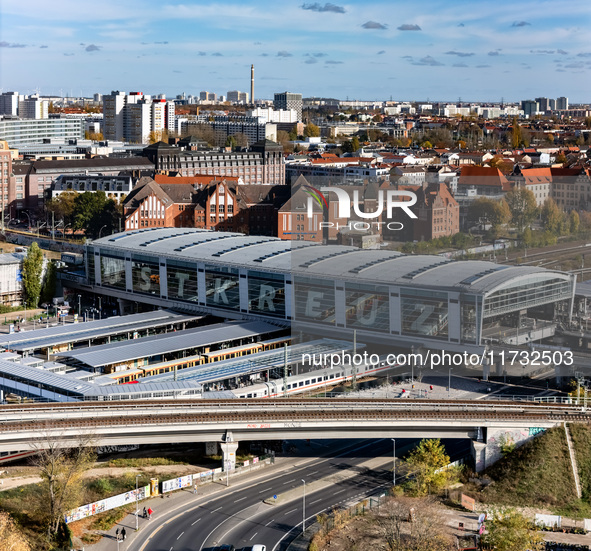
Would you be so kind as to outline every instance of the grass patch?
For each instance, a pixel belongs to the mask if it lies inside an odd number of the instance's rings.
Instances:
[[[481,499],[487,502],[516,506],[536,506],[555,509],[569,506],[576,501],[576,495],[564,428],[555,427],[513,451],[485,471],[494,482],[481,492]]]
[[[138,468],[169,465],[178,465],[187,464],[187,462],[180,460],[174,460],[162,457],[148,458],[138,457],[140,458],[116,458],[108,461],[108,467],[133,468]]]
[[[591,427],[580,424],[569,424],[568,426],[571,437],[573,443],[583,499],[587,501],[591,498]]]

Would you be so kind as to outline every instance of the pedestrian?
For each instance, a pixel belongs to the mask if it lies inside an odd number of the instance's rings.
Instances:
[[[147,518],[147,511],[145,507],[143,509],[143,518]]]
[[[193,493],[196,494],[197,494],[197,482],[196,484],[195,482],[194,487]]]
[[[116,530],[116,539],[119,540],[119,531],[120,531],[118,527]]]
[[[122,528],[121,531],[122,540],[125,541],[126,537],[126,532],[125,528]]]
[[[152,507],[149,507],[147,513],[148,511],[148,519],[151,519],[151,514],[152,516],[153,510],[150,508]]]

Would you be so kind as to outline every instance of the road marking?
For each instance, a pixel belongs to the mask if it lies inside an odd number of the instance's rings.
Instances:
[[[240,498],[234,501],[234,503],[241,501],[247,498],[249,496],[244,496],[246,497]]]
[[[320,471],[316,471],[308,473],[310,475],[316,474]]]
[[[258,532],[256,533],[251,537],[249,541],[252,541],[254,538],[258,533]]]
[[[258,492],[259,494],[262,493],[272,490],[272,488],[268,488]]]
[[[274,523],[274,519],[273,519],[270,521],[266,524],[265,523],[265,527],[269,526],[273,521]]]
[[[198,519],[191,524],[191,526],[192,526],[201,520],[201,518]]]
[[[292,480],[284,482],[283,485],[290,483],[295,481],[297,479],[292,479]]]
[[[211,511],[211,513],[218,511],[222,509],[222,506],[221,506],[216,509]]]
[[[184,533],[183,531],[177,538],[177,541],[181,538]]]
[[[313,504],[317,502],[321,501],[322,498],[309,502],[309,504]]]
[[[288,515],[289,514],[298,510],[299,509],[295,509],[291,510],[285,513],[284,516]]]
[[[344,489],[338,492],[333,492],[333,495],[337,495],[341,493],[347,491]]]

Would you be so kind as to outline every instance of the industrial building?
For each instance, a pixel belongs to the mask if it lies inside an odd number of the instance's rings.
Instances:
[[[354,247],[306,242],[288,242],[274,238],[193,229],[153,228],[117,234],[97,240],[86,246],[86,279],[78,282],[82,288],[128,301],[143,303],[184,311],[234,319],[253,319],[291,326],[292,330],[323,337],[351,339],[354,329],[362,342],[404,347],[419,346],[437,349],[479,352],[488,341],[521,344],[552,336],[558,319],[571,317],[575,282],[571,274],[537,267],[501,265],[483,261],[456,261],[433,255],[406,255],[393,251],[359,249]],[[502,341],[510,333],[511,341]]]

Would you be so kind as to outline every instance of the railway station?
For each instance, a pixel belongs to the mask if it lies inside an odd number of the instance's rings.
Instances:
[[[99,239],[86,246],[85,262],[86,278],[70,284],[100,296],[106,294],[131,303],[145,303],[196,314],[206,314],[233,319],[254,319],[286,324],[295,333],[351,340],[354,330],[363,342],[407,348],[411,346],[480,353],[488,342],[524,344],[551,337],[559,320],[572,317],[575,282],[573,274],[531,266],[515,266],[475,260],[457,261],[434,255],[407,255],[394,251],[361,249],[349,246],[287,241],[275,238],[194,229],[150,228],[126,232]]]
[[[146,336],[182,330],[195,326],[204,316],[194,314],[190,315],[166,310],[156,310],[148,312],[123,316],[116,316],[105,319],[72,324],[59,324],[29,331],[23,331],[7,334],[0,334],[0,349],[9,349],[22,355],[41,354],[48,358],[55,354],[76,349],[80,347],[85,347],[140,338]]]

